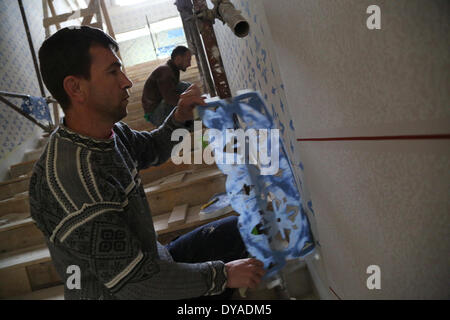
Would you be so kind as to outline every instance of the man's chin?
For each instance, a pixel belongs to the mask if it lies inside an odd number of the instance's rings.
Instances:
[[[121,111],[112,115],[112,117],[114,121],[114,123],[116,123],[122,120],[128,115],[128,111],[126,105],[120,110]]]

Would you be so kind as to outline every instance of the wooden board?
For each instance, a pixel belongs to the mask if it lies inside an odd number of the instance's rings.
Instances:
[[[232,215],[238,215],[234,211],[222,216],[206,220],[200,220],[199,213],[201,209],[201,205],[195,205],[197,206],[188,207],[187,212],[186,219],[184,223],[179,225],[169,226],[168,222],[170,215],[170,213],[163,214],[153,217],[155,231],[156,231],[158,235],[162,235],[176,231],[187,229],[200,226],[219,219]]]
[[[0,216],[3,216],[7,214],[18,213],[25,213],[30,211],[28,196],[24,197],[26,198],[11,198],[4,200],[0,201]]]
[[[25,267],[21,267],[23,268],[0,270],[0,299],[4,299],[19,295],[23,295],[31,292],[31,287],[29,282],[27,273]]]
[[[0,217],[0,233],[9,230],[13,229],[28,223],[32,222],[32,220],[29,213],[14,213],[10,214],[4,215]]]
[[[23,267],[43,262],[50,261],[51,259],[49,251],[46,245],[41,245],[24,249],[1,255],[0,258],[0,270],[11,269]]]
[[[33,246],[45,244],[45,239],[42,233],[34,224],[31,218],[26,218],[18,221],[14,221],[9,224],[5,225],[0,228],[0,254],[4,254],[8,252],[11,252]]]
[[[165,187],[166,188],[178,185],[181,183],[186,175],[186,172],[182,172],[168,177],[163,180],[160,185]]]
[[[17,300],[64,300],[64,286],[60,285],[32,292],[28,294],[19,296],[16,296],[12,299]]]
[[[57,285],[62,284],[62,281],[54,266],[52,261],[48,261],[46,262],[37,264],[26,267],[27,272],[30,284],[32,291],[44,289],[53,286]]]
[[[181,225],[185,223],[187,212],[188,206],[189,205],[185,204],[184,205],[178,206],[173,209],[169,217],[168,222],[168,227],[173,227],[179,225]]]

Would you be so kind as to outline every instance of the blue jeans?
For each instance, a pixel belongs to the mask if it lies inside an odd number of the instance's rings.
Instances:
[[[172,111],[175,107],[175,105],[171,105],[167,104],[163,99],[156,108],[147,115],[148,119],[151,123],[157,127],[158,127],[162,124]],[[177,84],[176,88],[176,92],[177,94],[181,94],[187,90],[191,84],[190,83],[181,81]]]
[[[239,259],[247,258],[248,254],[238,229],[238,217],[234,216],[230,216],[222,219],[211,222],[175,239],[166,246],[173,258],[176,262],[191,263],[197,263],[209,261],[220,260],[225,263]],[[222,294],[216,296],[202,297],[198,299],[210,300],[223,299],[230,299],[235,289],[227,288]]]

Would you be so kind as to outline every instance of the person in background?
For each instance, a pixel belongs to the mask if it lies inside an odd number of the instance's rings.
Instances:
[[[177,104],[181,94],[187,90],[191,84],[186,82],[180,81],[180,71],[185,72],[191,64],[192,54],[188,48],[183,46],[178,46],[171,52],[171,58],[164,64],[154,70],[145,82],[142,97],[142,105],[145,113],[144,118],[155,126],[159,127],[175,107]]]

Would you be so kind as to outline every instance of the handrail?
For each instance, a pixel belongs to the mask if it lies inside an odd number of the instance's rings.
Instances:
[[[2,91],[0,91],[0,96],[12,97],[17,98],[29,98],[32,96],[28,95],[22,94],[10,92]],[[47,97],[45,98],[47,103],[56,103],[58,102],[51,97]]]

